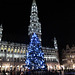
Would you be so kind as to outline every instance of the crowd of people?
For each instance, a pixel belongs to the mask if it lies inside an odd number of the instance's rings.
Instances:
[[[72,75],[75,75],[75,70],[63,70],[65,71],[59,70],[35,70],[23,69],[25,70],[20,70],[14,71],[16,70],[10,70],[10,72],[6,72],[4,69],[1,74],[2,75],[69,75],[67,74]],[[62,73],[63,72],[65,73]],[[7,73],[9,74],[6,74]],[[72,74],[70,74],[70,73],[71,73]]]
[[[75,69],[65,69],[64,71],[64,75],[75,75]]]
[[[1,74],[3,75],[7,75],[6,73],[8,73],[8,75],[54,75],[59,75],[59,72],[56,70],[50,70],[52,71],[44,70],[31,70],[27,69],[27,70],[22,71],[24,70],[20,71],[22,70],[14,71],[16,70],[10,70],[10,72],[6,72],[4,69]]]

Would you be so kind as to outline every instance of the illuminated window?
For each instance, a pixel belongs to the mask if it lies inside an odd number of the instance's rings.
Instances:
[[[4,47],[4,52],[6,52],[7,48],[7,46]]]
[[[25,54],[25,49],[24,52]]]
[[[23,50],[21,50],[21,53],[23,53]]]
[[[1,37],[0,40],[1,42]]]
[[[3,51],[3,47],[1,47],[1,51]]]
[[[10,52],[10,48],[8,48],[8,52]]]
[[[18,54],[20,52],[19,48],[18,50]]]
[[[4,50],[7,50],[7,47],[5,47]]]
[[[72,56],[73,59],[75,56],[73,55]]]
[[[8,52],[7,57],[8,57],[12,58],[12,54],[9,54]]]
[[[13,52],[13,48],[11,48],[11,52]]]
[[[4,49],[2,44],[1,49],[2,52]]]
[[[14,52],[15,52],[16,54],[17,50],[16,48]]]

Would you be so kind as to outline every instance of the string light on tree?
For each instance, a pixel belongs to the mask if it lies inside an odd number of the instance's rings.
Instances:
[[[24,63],[26,63],[26,67],[28,67],[28,69],[35,69],[33,70],[42,69],[42,70],[46,69],[45,61],[44,58],[44,54],[41,49],[41,43],[37,35],[35,34],[37,33],[34,33],[31,38],[30,43],[28,49],[26,62]]]

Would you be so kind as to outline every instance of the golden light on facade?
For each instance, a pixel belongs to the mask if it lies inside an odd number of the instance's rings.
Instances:
[[[23,50],[21,50],[21,53],[23,53]]]
[[[18,50],[18,54],[20,52],[19,48]]]
[[[25,49],[24,52],[25,54]]]
[[[1,47],[1,50],[3,50],[3,47]]]
[[[8,48],[8,52],[10,52],[10,48]]]
[[[73,69],[75,69],[75,64],[73,64]]]
[[[11,48],[11,52],[13,52],[13,48]]]
[[[7,50],[7,47],[5,47],[4,50]]]
[[[16,48],[14,52],[15,52],[16,54],[17,50]]]
[[[5,49],[4,48],[3,44],[1,47],[1,50]]]

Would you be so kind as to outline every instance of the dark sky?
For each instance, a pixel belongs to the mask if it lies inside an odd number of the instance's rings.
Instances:
[[[56,0],[36,0],[37,5],[38,9],[39,22],[40,20],[42,27],[42,45],[44,46],[53,47],[53,40],[55,36],[57,38],[58,46],[60,50],[61,51],[64,47],[65,49],[66,44],[71,44],[69,45],[75,44],[75,4],[74,4],[75,2],[69,1],[71,2],[64,0],[66,1]],[[29,40],[28,32],[28,28],[30,19],[30,15],[32,0],[6,0],[2,0],[0,3],[0,25],[2,22],[3,26],[3,35],[2,40],[5,41],[15,42],[28,44],[30,39]]]

